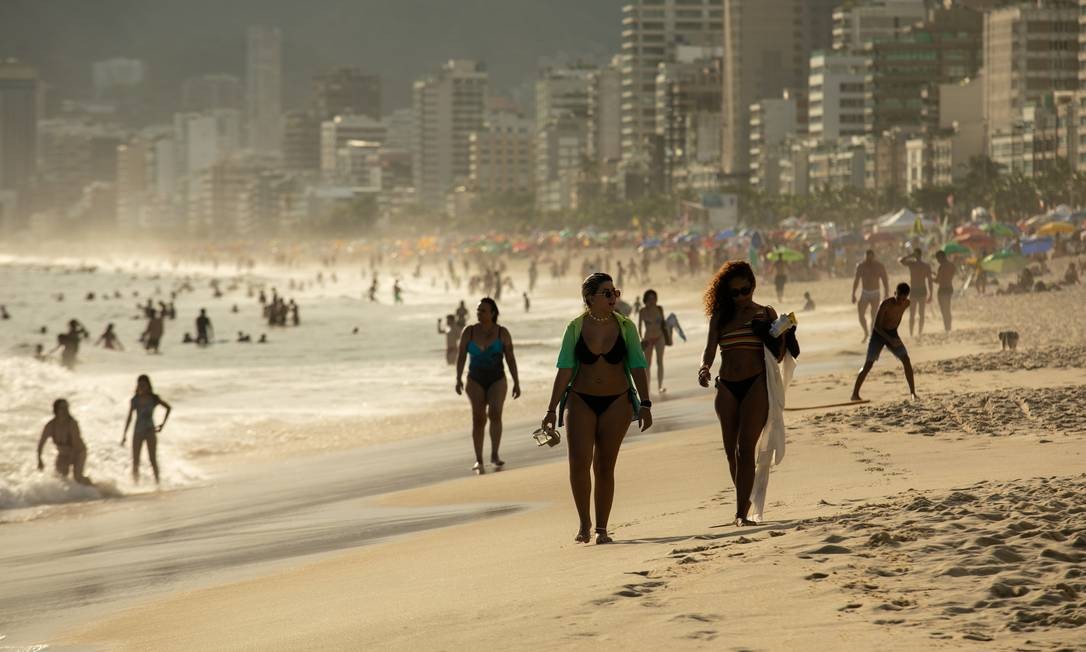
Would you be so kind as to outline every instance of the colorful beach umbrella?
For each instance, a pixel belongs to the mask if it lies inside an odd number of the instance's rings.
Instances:
[[[1074,225],[1069,222],[1061,221],[1056,221],[1046,224],[1039,229],[1038,228],[1037,234],[1043,236],[1061,234],[1069,234],[1074,233],[1075,229]]]
[[[766,256],[766,260],[789,262],[799,262],[805,260],[806,256],[802,253],[793,249],[785,247],[778,247],[770,251]]]
[[[1015,237],[1017,234],[1017,230],[1006,224],[997,222],[993,222],[982,225],[981,229],[985,232],[995,237]]]
[[[973,252],[969,248],[957,242],[952,241],[945,244],[941,247],[941,251],[948,255],[963,254],[970,254]]]
[[[1043,237],[1024,240],[1020,241],[1022,254],[1027,255],[1044,254],[1053,248],[1053,240],[1049,237]]]
[[[999,274],[1006,273],[1015,273],[1025,268],[1028,264],[1028,259],[1021,255],[1008,250],[1003,250],[985,257],[981,262],[981,268],[985,271]]]

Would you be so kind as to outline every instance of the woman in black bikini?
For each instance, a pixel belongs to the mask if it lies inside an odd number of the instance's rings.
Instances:
[[[720,347],[722,362],[716,382],[717,392],[715,407],[721,426],[724,446],[737,499],[736,525],[756,525],[747,518],[755,475],[755,457],[758,441],[768,418],[769,404],[762,336],[777,316],[773,308],[757,304],[752,300],[756,282],[751,266],[744,261],[729,261],[723,265],[710,282],[704,297],[705,310],[710,319],[708,338],[698,379],[702,387],[708,387],[717,347]],[[783,350],[783,342],[774,353],[779,359]]]
[[[516,400],[521,394],[519,379],[511,336],[507,329],[497,324],[499,311],[495,301],[485,296],[477,307],[477,323],[465,329],[461,335],[457,359],[457,372],[456,391],[458,395],[466,391],[472,406],[472,433],[476,461],[472,471],[480,475],[485,473],[482,455],[484,434],[488,419],[490,423],[491,461],[497,472],[505,465],[498,455],[502,432],[502,412],[508,388],[503,365],[503,357],[508,364],[513,380],[512,396]],[[462,378],[465,361],[469,353],[471,357],[466,388]]]
[[[592,525],[590,507],[594,471],[595,487],[596,544],[604,544],[613,541],[606,530],[615,490],[614,472],[621,443],[635,413],[642,431],[647,430],[652,424],[646,363],[635,323],[614,310],[620,294],[609,275],[595,272],[582,283],[582,296],[586,306],[586,311],[567,326],[557,364],[558,368],[547,413],[541,422],[544,429],[563,424],[561,414],[568,403],[568,424],[567,433],[571,487],[580,522],[575,541],[585,543],[591,541]]]

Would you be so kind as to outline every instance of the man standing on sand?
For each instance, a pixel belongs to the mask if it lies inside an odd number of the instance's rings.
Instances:
[[[909,268],[910,274],[910,285],[914,289],[909,309],[909,315],[910,337],[914,332],[914,317],[919,309],[919,335],[922,336],[923,332],[925,313],[925,304],[931,302],[933,291],[933,278],[931,266],[922,261],[922,252],[918,247],[910,254],[900,258],[899,262]]]
[[[936,254],[936,259],[939,264],[935,279],[938,289],[937,295],[945,331],[950,332],[952,319],[951,312],[951,301],[954,293],[953,280],[957,270],[954,264],[950,262],[945,252],[939,250]]]
[[[879,305],[880,296],[879,291],[879,282],[881,281],[885,295],[889,295],[887,271],[880,261],[876,261],[874,251],[870,249],[866,251],[864,260],[857,264],[852,291],[852,302],[858,306],[858,317],[864,332],[864,337],[862,341],[867,341],[869,333],[865,313],[869,306],[873,324],[876,318],[876,311]],[[858,301],[856,291],[862,281],[862,292]]]
[[[906,348],[896,332],[905,311],[911,303],[909,299],[910,287],[907,283],[899,283],[895,295],[883,301],[874,320],[865,363],[857,377],[851,398],[852,402],[862,400],[859,394],[860,388],[884,347],[888,347],[895,356],[902,362],[911,396],[916,399],[913,369]]]
[[[90,479],[83,475],[87,452],[77,421],[70,415],[68,402],[64,399],[57,399],[53,405],[54,418],[45,425],[37,447],[37,455],[38,471],[44,471],[42,452],[46,441],[51,438],[57,449],[55,468],[59,475],[66,477],[71,466],[74,480],[81,484],[91,484]]]

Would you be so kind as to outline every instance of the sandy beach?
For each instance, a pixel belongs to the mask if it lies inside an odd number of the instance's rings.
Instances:
[[[619,461],[612,546],[574,544],[575,521],[561,449],[542,451],[524,443],[542,405],[543,383],[536,381],[507,421],[507,439],[518,440],[508,472],[471,478],[452,472],[442,481],[366,496],[350,509],[489,514],[490,518],[460,520],[324,547],[318,557],[282,555],[275,564],[240,576],[225,566],[148,597],[108,602],[72,622],[48,625],[43,641],[62,649],[159,650],[228,649],[447,649],[632,648],[777,649],[1073,649],[1081,644],[1086,617],[1086,513],[1081,502],[1086,488],[1085,327],[1079,322],[1046,329],[1050,319],[1086,304],[1083,287],[1035,295],[960,298],[955,331],[945,336],[935,312],[924,340],[906,339],[917,368],[919,402],[909,401],[898,363],[889,355],[880,360],[863,390],[869,405],[788,411],[788,453],[772,475],[764,524],[740,529],[730,524],[733,498],[709,392],[696,387],[694,376],[705,328],[697,319],[696,285],[679,283],[664,294],[686,320],[691,342],[669,350],[669,392],[658,399],[657,424],[650,433],[629,437]],[[801,318],[801,369],[789,393],[789,407],[804,408],[845,401],[863,352],[845,280],[790,285],[789,297],[811,290],[821,309]],[[994,333],[1009,327],[1022,333],[1018,352],[1001,352]],[[163,496],[129,509],[161,510],[178,498]],[[459,446],[451,434],[439,446]]]

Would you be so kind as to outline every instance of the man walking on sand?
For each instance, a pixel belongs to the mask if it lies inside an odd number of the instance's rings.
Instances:
[[[909,318],[910,336],[914,335],[914,318],[919,310],[918,332],[921,337],[923,333],[925,314],[925,305],[931,302],[933,291],[933,276],[931,266],[922,260],[922,252],[918,247],[910,254],[900,258],[899,262],[909,268],[910,276],[910,284],[913,290],[909,308]]]
[[[911,303],[909,299],[910,287],[907,283],[899,283],[896,289],[895,295],[883,301],[873,322],[866,360],[856,379],[851,399],[853,401],[862,401],[859,392],[864,381],[884,347],[888,347],[893,354],[902,362],[911,397],[916,398],[913,369],[906,348],[898,335],[897,330],[904,313]]]
[[[51,438],[57,449],[55,468],[58,474],[66,478],[71,467],[74,480],[81,484],[91,484],[90,479],[83,474],[87,454],[87,450],[80,431],[78,423],[70,414],[68,402],[64,399],[57,399],[53,405],[54,418],[45,425],[37,447],[37,455],[38,471],[44,471],[42,452],[46,441]]]
[[[857,264],[852,291],[852,303],[857,304],[859,321],[864,331],[864,337],[862,341],[867,341],[869,334],[865,313],[868,308],[870,309],[872,321],[874,323],[880,298],[879,283],[881,281],[885,295],[889,295],[887,271],[880,261],[875,260],[875,251],[868,249],[864,260]],[[862,292],[858,301],[856,291],[862,282]]]
[[[938,251],[935,256],[939,266],[934,282],[938,285],[938,300],[945,331],[950,332],[952,319],[951,312],[951,301],[954,293],[953,280],[957,270],[955,266],[943,251]]]

